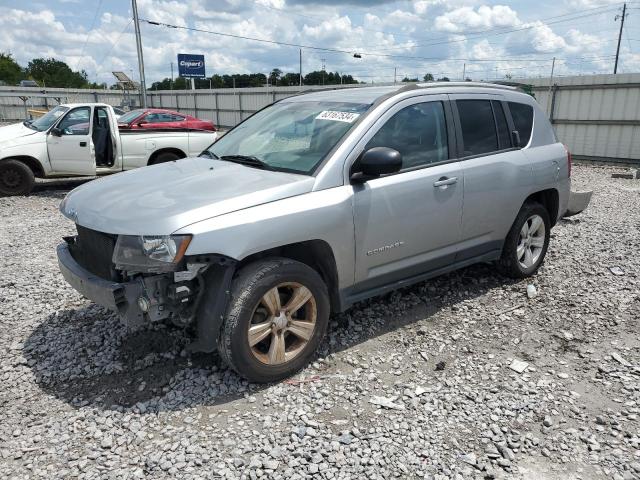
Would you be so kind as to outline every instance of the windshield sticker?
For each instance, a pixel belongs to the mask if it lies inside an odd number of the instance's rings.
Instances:
[[[323,111],[315,118],[318,120],[328,120],[344,122],[348,123],[352,123],[361,115],[358,113],[346,112],[338,111]]]

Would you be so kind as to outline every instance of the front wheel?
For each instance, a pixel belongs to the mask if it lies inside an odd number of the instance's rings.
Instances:
[[[25,164],[18,160],[8,159],[0,162],[0,195],[9,196],[26,195],[31,192],[34,186],[35,182],[33,171]]]
[[[548,211],[540,204],[531,202],[523,205],[505,241],[502,254],[498,264],[502,273],[513,278],[523,278],[533,275],[538,269],[542,263],[547,252],[550,236],[550,221]]]
[[[290,376],[307,364],[315,352],[326,332],[330,310],[327,288],[319,274],[307,265],[290,259],[274,258],[249,264],[240,271],[232,286],[230,302],[220,335],[218,348],[222,358],[240,375],[254,382],[274,382]]]

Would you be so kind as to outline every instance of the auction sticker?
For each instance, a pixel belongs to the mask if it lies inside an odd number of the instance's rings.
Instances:
[[[349,123],[353,123],[361,114],[349,112],[335,111],[323,111],[315,118],[318,120],[328,120],[344,122]]]

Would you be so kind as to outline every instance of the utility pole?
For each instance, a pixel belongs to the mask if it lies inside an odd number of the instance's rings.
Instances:
[[[550,77],[548,96],[547,103],[547,111],[550,116],[551,114],[551,100],[553,84],[553,79],[555,63],[556,57],[553,57],[551,72]]]
[[[465,81],[466,69],[466,63],[463,63],[463,70],[462,77],[462,81]]]
[[[171,78],[170,89],[173,90],[173,84],[174,80],[173,71],[173,62],[170,62],[171,74]]]
[[[325,81],[325,65],[326,59],[324,58],[321,59],[322,63],[322,84],[324,87]]]
[[[617,74],[618,63],[619,59],[619,54],[622,34],[623,32],[624,21],[626,16],[626,3],[624,3],[623,8],[622,15],[616,15],[614,20],[617,21],[620,17],[621,22],[618,39],[615,59],[614,70],[613,74]]]
[[[138,13],[137,4],[137,0],[132,0],[132,7],[135,30],[136,42],[138,59],[142,105],[143,108],[147,108],[146,87],[142,46]]]
[[[394,67],[394,86],[396,83],[397,67]]]
[[[302,84],[302,50],[300,47],[299,54],[299,85],[301,88]]]

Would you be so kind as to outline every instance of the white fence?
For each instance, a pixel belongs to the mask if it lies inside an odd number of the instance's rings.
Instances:
[[[550,86],[550,79],[519,79],[513,81],[532,85],[535,96],[550,117],[561,141],[566,144],[577,159],[640,163],[640,74],[620,74],[555,78]],[[307,86],[297,87],[267,87],[232,89],[148,91],[148,106],[171,109],[213,121],[219,127],[232,127],[256,111],[277,100],[306,91],[340,87]],[[29,108],[50,108],[59,103],[84,102],[102,102],[117,106],[133,101],[135,106],[140,104],[140,97],[136,92],[127,98],[122,92],[110,90],[85,90],[0,87],[0,121],[17,121],[25,118]],[[341,88],[354,88],[352,84]]]

